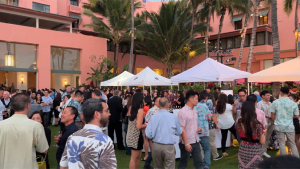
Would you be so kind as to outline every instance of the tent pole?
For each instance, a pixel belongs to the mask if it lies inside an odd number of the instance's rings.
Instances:
[[[219,85],[221,88],[221,81],[219,81]]]
[[[172,90],[172,86],[171,84],[171,88]]]
[[[204,90],[205,88],[205,81],[204,83]]]
[[[248,84],[248,96],[249,94],[249,82]]]

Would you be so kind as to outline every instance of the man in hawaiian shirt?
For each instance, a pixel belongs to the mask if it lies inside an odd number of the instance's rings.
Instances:
[[[157,113],[158,113],[159,109],[159,103],[160,97],[156,97],[152,100],[154,101],[154,106],[150,109],[148,111],[145,117],[146,124],[147,123],[148,123],[153,115]],[[148,157],[145,161],[144,169],[152,168],[151,167],[150,165],[152,160],[152,155],[150,151]],[[150,148],[151,151],[152,149],[152,140],[148,139],[149,144]]]
[[[116,158],[113,144],[112,140],[106,135],[102,133],[101,126],[106,126],[110,115],[107,104],[101,99],[94,99],[92,98],[85,101],[83,105],[83,115],[86,122],[87,123],[82,130],[77,131],[68,138],[66,145],[60,164],[61,168],[69,168],[73,169],[86,168],[94,168],[113,169],[117,168]]]
[[[210,121],[212,116],[211,112],[209,110],[208,106],[204,103],[199,102],[195,107],[195,108],[197,112],[197,122],[198,128],[199,128],[203,129],[203,133],[200,134],[200,144],[204,152],[204,169],[208,169],[209,168],[211,163],[210,156],[210,151],[209,132],[209,126],[208,121]],[[202,92],[201,94],[200,92],[200,100],[204,100],[207,99],[207,95],[206,92]]]
[[[298,149],[297,148],[294,139],[295,141],[295,134],[294,130],[295,130],[293,123],[293,118],[299,118],[299,112],[297,104],[289,99],[288,96],[289,92],[289,88],[287,87],[282,87],[280,90],[280,94],[281,98],[276,100],[272,103],[271,110],[271,118],[274,123],[276,132],[278,136],[279,146],[281,156],[286,154],[285,141],[285,135],[287,139],[292,151],[292,154],[297,157],[299,157]]]
[[[206,96],[204,100],[203,98],[200,102],[201,103],[206,104],[209,110],[212,115],[212,120],[209,121],[209,134],[210,150],[212,154],[214,162],[215,161],[222,159],[224,157],[221,155],[219,155],[216,147],[215,138],[215,129],[219,130],[219,128],[217,118],[215,114],[215,109],[214,107],[211,99],[208,100],[208,96]],[[205,94],[207,94],[207,92],[205,91],[202,92]],[[205,154],[202,154],[202,158],[204,155]]]

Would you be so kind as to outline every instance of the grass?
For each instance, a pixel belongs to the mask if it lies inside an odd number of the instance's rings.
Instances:
[[[238,167],[238,147],[231,147],[226,150],[226,152],[230,155],[218,161],[211,161],[211,169],[237,169]],[[54,136],[57,132],[55,132],[59,130],[59,126],[57,127],[50,127],[50,128],[52,132],[52,140],[48,156],[49,156],[49,161],[51,169],[55,169],[57,165],[56,158],[56,153],[57,147],[54,147],[54,143],[55,144],[53,140]],[[115,153],[117,158],[117,163],[118,169],[127,169],[129,168],[130,156],[125,154],[125,150],[121,151],[117,149],[115,149]],[[190,158],[188,164],[187,169],[193,169],[193,162],[192,158]],[[278,155],[278,151],[274,151],[270,150],[268,152],[271,156],[275,156]],[[143,168],[144,164],[145,163],[141,161],[139,167],[141,169]],[[180,160],[176,160],[176,168],[177,168],[179,161]],[[221,149],[218,149],[218,152],[221,153]],[[142,156],[143,158],[144,154],[144,152]]]

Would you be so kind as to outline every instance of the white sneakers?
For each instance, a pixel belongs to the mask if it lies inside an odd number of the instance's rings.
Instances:
[[[272,158],[271,157],[269,154],[266,153],[268,152],[264,152],[263,155],[264,156],[268,158]]]

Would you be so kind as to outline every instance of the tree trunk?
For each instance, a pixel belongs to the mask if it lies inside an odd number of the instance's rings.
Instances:
[[[189,41],[188,46],[187,54],[186,61],[185,70],[187,70],[188,66],[189,57],[190,49],[190,43]],[[190,37],[194,36],[193,35],[193,31],[194,19],[194,11],[192,11],[192,19],[191,26]]]
[[[133,53],[134,43],[134,0],[131,0],[131,42],[130,51],[129,66],[129,70],[132,74],[133,67],[132,66]]]
[[[226,13],[226,8],[222,8],[221,13],[220,21],[219,28],[218,36],[217,43],[217,50],[216,48],[217,54],[217,61],[219,61],[219,52],[218,52],[220,48],[220,36],[222,29],[223,25],[224,17]]]
[[[118,66],[118,57],[119,49],[119,45],[117,42],[115,45],[114,57],[114,61],[115,67],[113,71],[113,73],[116,73]]]
[[[243,31],[241,43],[239,56],[238,60],[237,69],[240,70],[242,57],[244,44],[246,35],[247,28],[248,24],[247,23],[249,15],[251,3],[251,0],[248,0],[247,9],[245,16],[244,26],[242,30]]]
[[[135,67],[137,54],[135,51],[133,62],[132,71],[131,73],[134,74]]]
[[[206,35],[205,39],[206,53],[206,58],[209,58],[209,48],[208,50],[209,46],[209,34],[208,36],[210,24],[211,12],[211,5],[209,5],[209,12],[207,18],[207,24]]]
[[[250,72],[251,64],[253,56],[254,42],[256,39],[256,31],[257,27],[258,11],[258,7],[260,2],[259,0],[255,0],[254,8],[255,14],[254,18],[252,31],[250,45],[249,52],[248,56],[247,65],[246,71],[249,72]]]
[[[300,56],[298,54],[298,7],[299,3],[298,5],[299,0],[296,0],[295,16],[295,51],[296,57]]]
[[[173,65],[168,64],[166,65],[167,67],[167,76],[169,79],[172,75]]]
[[[277,6],[277,0],[272,0],[271,3],[271,14],[272,32],[273,50],[273,66],[280,64],[280,45],[278,29]],[[273,86],[273,96],[278,99],[280,87],[280,83],[278,82],[274,82],[272,88]]]

